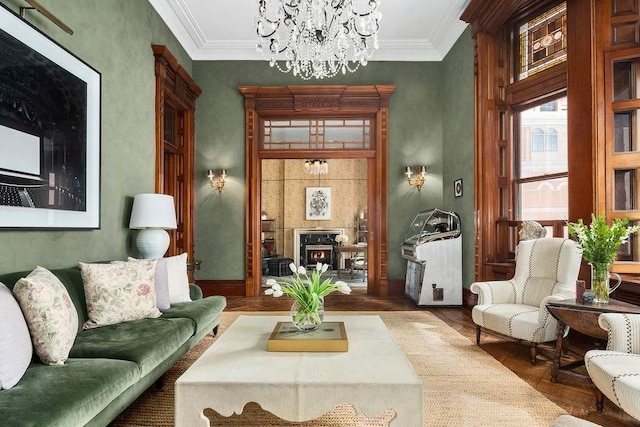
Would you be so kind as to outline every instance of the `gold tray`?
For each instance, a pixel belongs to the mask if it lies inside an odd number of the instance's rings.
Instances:
[[[268,351],[277,352],[344,352],[348,351],[348,342],[344,322],[323,322],[317,330],[310,332],[301,332],[290,322],[278,322],[275,327],[268,341]]]

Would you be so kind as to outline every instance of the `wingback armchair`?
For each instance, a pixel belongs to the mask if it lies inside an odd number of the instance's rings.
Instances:
[[[590,376],[598,391],[597,396],[597,406],[600,412],[603,408],[603,395],[635,419],[640,420],[640,315],[634,314],[610,313],[602,313],[598,319],[600,327],[608,332],[608,340],[606,350],[590,350],[585,355],[585,365]]]
[[[478,295],[478,304],[472,309],[472,317],[476,327],[476,343],[480,344],[481,329],[485,328],[516,339],[529,343],[531,363],[535,364],[537,353],[537,344],[552,341],[556,339],[557,320],[551,316],[546,306],[547,301],[575,298],[576,294],[575,290],[582,254],[580,247],[572,240],[560,238],[543,238],[521,241],[517,247],[515,274],[511,280],[478,282],[471,283],[470,291]]]

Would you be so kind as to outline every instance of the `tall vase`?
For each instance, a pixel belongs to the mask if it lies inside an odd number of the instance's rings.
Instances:
[[[591,263],[591,290],[594,294],[594,298],[593,302],[596,303],[605,304],[609,302],[609,296],[621,283],[621,277],[616,273],[610,273],[611,263]],[[612,288],[610,285],[610,277],[616,277],[617,282]]]
[[[308,332],[313,331],[319,328],[323,321],[324,309],[323,300],[320,300],[317,307],[309,306],[302,306],[295,300],[291,308],[291,317],[293,325],[299,330],[303,332]]]

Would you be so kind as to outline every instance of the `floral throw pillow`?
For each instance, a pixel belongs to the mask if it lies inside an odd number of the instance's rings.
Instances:
[[[83,329],[87,329],[102,326],[143,318],[155,318],[161,315],[156,303],[155,282],[156,259],[147,261],[127,262],[108,264],[93,264],[79,263],[84,286],[89,320],[84,323]]]
[[[25,278],[20,278],[14,287],[13,292],[21,308],[28,326],[35,351],[43,363],[51,365],[60,365],[66,361],[77,334],[78,326],[78,315],[65,287],[55,275],[45,268],[38,266]]]

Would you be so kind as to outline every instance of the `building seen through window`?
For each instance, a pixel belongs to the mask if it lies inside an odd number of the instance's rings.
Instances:
[[[563,97],[518,113],[519,128],[517,130],[519,144],[514,161],[515,169],[514,189],[516,194],[517,220],[549,220],[568,219],[567,162],[567,98]]]

